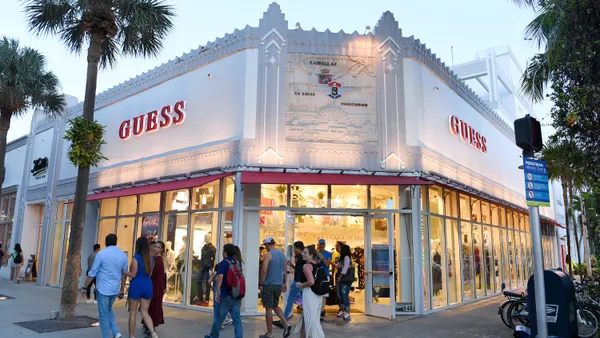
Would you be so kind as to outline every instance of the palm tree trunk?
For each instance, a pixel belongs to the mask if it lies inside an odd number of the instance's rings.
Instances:
[[[581,218],[582,238],[584,245],[584,254],[587,267],[586,271],[587,276],[592,277],[592,269],[590,256],[590,252],[586,221],[585,217],[586,213],[585,208],[583,195],[583,191],[580,191],[580,207],[582,211],[581,214]]]
[[[67,267],[65,271],[65,276],[62,288],[60,318],[62,320],[74,318],[78,295],[79,282],[79,278],[81,274],[81,255],[82,237],[84,226],[90,168],[79,167],[78,170],[72,216],[67,261]],[[87,57],[88,62],[85,95],[83,109],[83,118],[93,121],[94,116],[97,80],[102,41],[105,36],[97,32],[92,34]]]
[[[576,248],[579,265],[583,264],[582,263],[580,248],[579,236],[578,235],[577,222],[575,216],[574,204],[573,187],[573,182],[569,180],[568,184],[569,194],[569,207],[571,212],[570,215],[573,224]],[[580,276],[583,281],[583,268],[582,270],[580,266],[579,272],[580,270]]]
[[[567,181],[565,177],[561,177],[561,182],[563,195],[563,199],[565,218],[565,225],[567,236],[567,254],[569,258],[568,266],[569,276],[573,276],[572,266],[573,258],[571,254],[570,226],[568,210],[568,198],[567,194],[568,192]]]
[[[2,112],[0,115],[0,178],[1,176],[0,183],[0,197],[2,190],[2,184],[4,180],[4,169],[7,141],[7,134],[10,127],[11,113],[7,112]],[[9,250],[11,248],[5,248],[5,250]]]

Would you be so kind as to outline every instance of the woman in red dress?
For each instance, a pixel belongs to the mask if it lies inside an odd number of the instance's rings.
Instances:
[[[153,288],[153,295],[149,305],[149,313],[156,330],[156,327],[164,323],[162,302],[166,287],[165,260],[165,244],[161,241],[153,243],[154,247],[155,263],[151,277]],[[146,327],[144,327],[144,332],[147,333],[148,331]]]

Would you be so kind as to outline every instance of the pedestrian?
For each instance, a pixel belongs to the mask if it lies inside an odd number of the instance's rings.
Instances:
[[[22,266],[23,262],[23,252],[19,243],[16,243],[13,250],[11,252],[10,259],[12,259],[10,277],[11,281],[18,283],[20,283],[20,270]]]
[[[269,338],[273,337],[272,331],[273,321],[273,310],[276,313],[284,327],[283,337],[289,337],[292,327],[287,321],[282,310],[279,306],[279,301],[282,293],[287,291],[286,283],[287,275],[286,271],[287,261],[285,254],[275,248],[275,240],[271,237],[266,237],[263,242],[267,252],[264,257],[259,283],[259,287],[261,291],[261,299],[266,312],[266,321],[267,333],[258,337],[260,338]]]
[[[301,290],[296,287],[296,282],[300,281],[302,277],[304,263],[305,263],[302,257],[302,253],[305,248],[303,241],[298,241],[293,244],[295,263],[293,263],[288,261],[288,265],[294,270],[294,275],[293,282],[291,283],[284,312],[284,316],[287,320],[291,319],[293,306]],[[282,328],[284,327],[281,321],[274,321],[272,325]]]
[[[318,263],[322,266],[325,271],[326,275],[330,278],[330,268],[332,257],[332,253],[326,250],[325,249],[326,245],[326,241],[323,239],[318,239],[318,249],[316,261]],[[325,314],[326,298],[328,295],[324,296],[326,297],[322,297],[322,306],[320,315],[320,319],[323,320],[325,319]]]
[[[97,298],[96,279],[94,278],[91,282],[89,286],[86,291],[86,301],[88,304],[93,302],[97,304]],[[88,256],[87,261],[88,267],[87,265],[86,276],[87,276],[93,265],[95,258],[101,247],[98,243],[93,246],[93,252]],[[92,283],[95,287],[94,292],[94,301],[91,300],[91,289]]]
[[[150,302],[153,296],[153,287],[151,277],[155,260],[150,251],[150,246],[146,237],[139,237],[136,241],[136,253],[132,260],[129,271],[124,270],[122,273],[131,278],[130,283],[128,296],[129,310],[129,337],[133,338],[135,333],[137,311],[140,311],[144,322],[149,331],[152,338],[157,338],[158,336],[154,330],[154,325],[148,311]]]
[[[4,252],[2,249],[2,243],[0,243],[0,268],[1,270],[1,266],[2,266],[5,253]]]
[[[240,264],[240,268],[243,272],[244,265],[244,262],[242,257],[241,250],[238,246],[234,246],[235,248],[235,255],[234,259]],[[224,329],[224,325],[231,324],[233,323],[233,320],[230,313],[226,317],[222,326],[222,329]]]
[[[86,295],[91,283],[94,278],[96,279],[97,302],[98,308],[99,322],[102,338],[122,338],[122,336],[116,322],[113,310],[113,305],[117,297],[121,300],[124,296],[125,278],[123,274],[123,270],[127,269],[128,258],[126,254],[117,247],[117,236],[114,234],[108,234],[105,239],[105,248],[96,254],[93,264],[84,283],[82,294]]]
[[[165,244],[161,241],[150,243],[150,247],[154,254],[154,266],[152,270],[151,280],[152,282],[152,297],[149,306],[148,311],[155,329],[160,325],[164,324],[163,305],[163,298],[166,288],[165,256]],[[144,322],[142,317],[142,323],[145,335],[150,336],[150,331]]]
[[[243,329],[240,316],[241,306],[241,298],[233,298],[231,294],[231,287],[227,281],[230,270],[230,265],[237,265],[241,272],[241,265],[235,260],[236,252],[235,246],[231,244],[226,244],[223,248],[223,255],[224,259],[217,265],[217,272],[215,280],[216,284],[216,293],[214,298],[215,314],[213,323],[210,334],[205,336],[205,338],[218,338],[221,330],[223,322],[227,314],[231,314],[234,327],[234,337],[239,338],[243,337]]]
[[[350,313],[350,304],[349,295],[352,284],[354,280],[354,269],[352,269],[351,260],[351,251],[348,245],[343,244],[341,247],[340,257],[337,269],[338,271],[336,278],[336,284],[339,302],[339,308],[340,310],[337,316],[338,318],[342,318],[346,321],[350,321],[351,318]]]
[[[316,260],[318,253],[314,245],[308,245],[303,251],[302,256],[305,263],[303,266],[303,273],[299,282],[296,283],[296,287],[302,290],[302,297],[303,311],[300,320],[294,330],[294,334],[300,333],[301,338],[321,338],[325,337],[319,318],[319,314],[322,306],[322,297],[314,293],[311,288],[315,282],[314,273],[320,265]]]

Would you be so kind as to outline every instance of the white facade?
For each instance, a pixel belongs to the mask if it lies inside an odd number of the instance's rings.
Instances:
[[[95,242],[102,242],[105,222],[107,231],[140,228],[148,215],[143,213],[141,196],[152,197],[158,206],[150,211],[157,220],[162,239],[174,242],[176,250],[201,243],[188,237],[206,235],[193,223],[206,221],[208,212],[194,212],[194,205],[214,203],[212,230],[225,233],[214,242],[222,245],[229,239],[241,248],[246,262],[259,262],[257,246],[271,221],[283,223],[285,243],[292,244],[299,215],[310,214],[320,218],[353,217],[356,225],[362,222],[358,237],[365,248],[374,237],[368,225],[382,214],[375,190],[388,185],[397,203],[386,204],[390,214],[383,222],[394,223],[407,236],[391,239],[399,244],[402,266],[398,266],[396,312],[423,313],[441,305],[431,301],[432,291],[423,286],[429,276],[420,273],[435,264],[428,240],[420,247],[421,235],[429,237],[428,220],[423,231],[420,222],[437,216],[426,196],[435,197],[433,192],[420,186],[436,183],[441,191],[458,193],[467,200],[508,210],[518,223],[526,220],[520,152],[514,143],[512,124],[506,122],[499,110],[480,97],[414,37],[404,37],[390,11],[383,14],[372,34],[319,32],[290,29],[278,5],[273,3],[255,28],[247,26],[98,95],[95,118],[107,128],[102,153],[108,158],[91,175],[82,253],[85,258]],[[59,284],[70,219],[69,201],[74,196],[76,171],[66,156],[69,145],[62,140],[67,120],[82,114],[82,104],[75,104],[61,120],[35,119],[27,142],[26,169],[20,184],[28,188],[18,197],[15,236],[27,250],[40,249],[39,284]],[[280,192],[279,201],[264,209],[265,185],[279,184],[289,190],[301,184],[323,186],[320,209]],[[27,174],[32,160],[48,158],[48,169],[44,177]],[[508,250],[521,250],[525,263],[527,234],[517,223],[515,232],[524,236],[506,241],[519,246]],[[474,218],[456,222],[491,223],[493,209],[473,211]],[[184,305],[192,306],[194,285],[188,274],[182,290]],[[244,313],[261,312],[253,292],[244,300]],[[185,195],[200,194],[180,209],[172,208],[169,198],[177,199]],[[366,300],[365,311],[376,316],[386,311]],[[527,267],[524,262],[515,278],[514,288],[525,279]],[[336,203],[361,189],[368,190],[348,203]],[[477,223],[474,228],[491,246],[492,232],[483,233]],[[486,297],[498,292],[493,289],[476,291],[477,297]],[[451,124],[460,120],[469,125],[462,132]],[[185,185],[207,177],[214,179],[217,185],[206,188],[211,180]],[[248,274],[248,285],[258,284],[258,275]],[[130,196],[132,211],[120,213]],[[552,208],[541,212],[550,219],[555,216]],[[37,247],[33,229],[42,230]],[[142,230],[129,230],[131,239]],[[193,250],[188,250],[186,257],[193,261]],[[316,201],[316,191],[305,199]],[[115,215],[105,213],[109,204]],[[334,189],[347,189],[345,193],[335,193]],[[464,264],[474,264],[467,256]],[[450,219],[459,215],[441,215]]]

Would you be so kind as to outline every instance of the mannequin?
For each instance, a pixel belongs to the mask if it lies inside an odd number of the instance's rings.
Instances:
[[[210,299],[210,286],[208,282],[210,276],[215,264],[216,251],[216,247],[211,243],[211,233],[205,235],[204,240],[204,244],[201,249],[200,268],[200,273],[197,282],[198,290],[199,292],[200,306],[208,306]]]
[[[186,191],[178,191],[174,196],[171,208],[171,210],[187,210],[189,203],[189,199],[188,192]]]
[[[166,248],[166,270],[169,271],[174,267],[175,257],[176,257],[172,247],[172,242],[168,240],[165,244]]]

